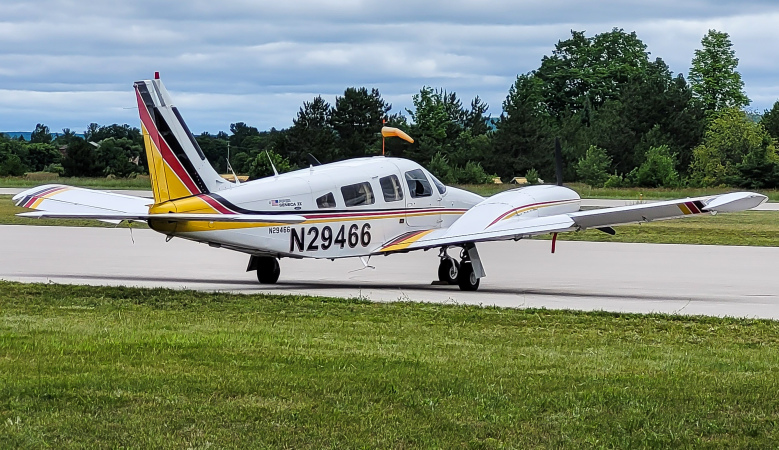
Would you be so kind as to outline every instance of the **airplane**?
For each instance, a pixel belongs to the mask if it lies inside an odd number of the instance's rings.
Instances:
[[[578,193],[562,185],[559,142],[556,148],[558,181],[556,185],[534,185],[508,190],[486,198],[465,190],[445,185],[422,166],[407,159],[380,156],[359,158],[323,164],[243,183],[226,181],[210,165],[156,72],[154,79],[134,83],[154,199],[62,185],[45,185],[30,189],[12,197],[17,205],[36,210],[17,214],[23,217],[147,222],[150,228],[171,238],[177,237],[248,254],[248,271],[255,271],[259,284],[276,284],[280,275],[280,258],[360,258],[367,268],[370,257],[420,250],[439,249],[438,278],[440,283],[458,285],[461,290],[476,291],[486,273],[476,244],[488,241],[516,241],[534,236],[552,234],[552,253],[558,233],[595,229],[614,234],[612,226],[751,209],[768,200],[766,196],[749,191],[583,211]],[[386,127],[382,134],[414,141],[400,130]],[[459,259],[449,255],[450,250],[460,249]]]

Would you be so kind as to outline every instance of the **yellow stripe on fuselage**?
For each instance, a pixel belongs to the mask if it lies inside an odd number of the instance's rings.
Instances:
[[[187,221],[173,222],[166,220],[156,220],[152,219],[150,224],[153,229],[162,232],[198,232],[254,228],[279,226],[279,223],[267,223],[263,222],[249,223],[243,222],[239,223],[223,222],[201,221]],[[411,214],[405,215],[399,214],[391,215],[371,216],[357,215],[345,217],[327,218],[313,218],[296,225],[307,225],[333,222],[362,221],[393,219],[404,219],[410,216],[418,217],[421,216],[441,214],[463,214],[463,212],[446,212],[444,213],[433,212],[429,213]],[[166,213],[172,210],[163,208],[164,205],[158,205],[153,208],[160,208],[155,212],[162,213]],[[198,213],[202,211],[185,211]],[[180,201],[170,203],[177,203]]]
[[[407,248],[412,244],[435,230],[427,230],[414,235],[400,242],[387,247],[381,249],[381,252],[389,252],[403,250]]]
[[[679,209],[686,215],[688,215],[692,214],[692,212],[685,204],[681,203],[679,204],[678,205]]]

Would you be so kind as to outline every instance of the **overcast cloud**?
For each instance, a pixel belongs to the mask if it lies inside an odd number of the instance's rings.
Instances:
[[[320,94],[330,102],[348,86],[377,87],[396,112],[411,106],[411,97],[424,85],[455,91],[465,102],[478,95],[489,104],[492,115],[500,115],[502,101],[517,75],[535,69],[557,41],[568,38],[571,29],[587,31],[588,36],[618,28],[635,32],[647,45],[652,57],[662,57],[675,73],[687,74],[692,56],[706,30],[712,28],[730,33],[752,109],[762,111],[779,99],[779,59],[775,57],[779,42],[779,3],[773,0],[711,1],[629,0],[590,1],[572,0],[412,1],[312,0],[260,1],[236,0],[148,1],[3,0],[0,22],[0,131],[31,131],[39,121],[56,131],[66,127],[81,133],[89,122],[138,124],[131,82],[150,77],[158,70],[193,132],[227,130],[232,122],[243,121],[262,129],[288,127],[302,103]]]

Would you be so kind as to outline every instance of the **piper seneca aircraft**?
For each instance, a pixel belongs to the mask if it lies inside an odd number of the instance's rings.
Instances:
[[[256,271],[259,283],[276,283],[280,275],[280,258],[308,258],[327,259],[359,257],[366,267],[371,256],[439,248],[438,280],[457,285],[463,290],[476,290],[486,273],[476,245],[482,241],[515,241],[537,235],[553,234],[552,252],[557,234],[595,228],[613,234],[612,226],[676,218],[705,213],[739,211],[754,208],[768,199],[761,194],[744,192],[584,211],[580,210],[580,196],[561,184],[559,149],[556,145],[558,185],[536,185],[506,191],[487,198],[450,186],[445,186],[423,167],[410,160],[387,157],[366,157],[319,165],[244,183],[226,181],[212,168],[156,73],[154,79],[134,83],[153,193],[150,199],[61,185],[48,185],[30,189],[13,197],[17,205],[37,210],[19,216],[112,221],[143,221],[159,233],[249,254],[248,271]],[[391,128],[382,129],[384,136],[397,136],[413,142],[404,132]],[[460,248],[459,259],[449,255]]]

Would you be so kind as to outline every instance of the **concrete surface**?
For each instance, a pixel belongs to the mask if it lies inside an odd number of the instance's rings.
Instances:
[[[544,307],[553,309],[601,310],[621,312],[656,312],[779,319],[779,278],[776,274],[779,248],[574,242],[558,242],[556,255],[550,254],[550,241],[528,241],[478,244],[487,274],[478,292],[462,292],[455,286],[430,285],[436,275],[437,251],[419,252],[372,258],[369,263],[376,269],[364,269],[359,259],[327,260],[281,260],[282,273],[278,285],[260,286],[253,272],[244,273],[248,256],[178,239],[165,243],[165,237],[150,230],[133,230],[133,237],[126,228],[118,229],[27,226],[0,226],[0,279],[28,282],[47,282],[108,285],[153,286],[248,293],[261,292],[366,298],[376,301],[405,300],[478,304],[511,307]]]

